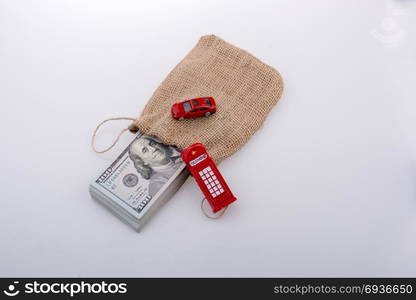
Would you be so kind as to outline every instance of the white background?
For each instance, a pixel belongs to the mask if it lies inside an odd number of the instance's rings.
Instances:
[[[416,0],[241,1],[8,1],[0,0],[0,99],[1,109],[0,276],[381,276],[416,276],[416,104],[415,100],[416,56]],[[203,216],[199,208],[201,195],[192,177],[138,234],[89,197],[88,184],[112,161],[131,139],[127,133],[115,149],[103,155],[95,154],[90,147],[91,132],[102,119],[115,116],[138,116],[152,93],[168,73],[193,47],[201,35],[216,34],[231,43],[248,51],[280,71],[285,81],[284,95],[262,127],[240,151],[221,164],[220,168],[238,199],[220,220],[213,221]],[[98,143],[100,147],[107,146],[126,122],[116,122],[103,128]]]

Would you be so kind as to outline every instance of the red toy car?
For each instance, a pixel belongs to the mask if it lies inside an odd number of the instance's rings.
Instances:
[[[216,112],[216,104],[214,98],[210,97],[204,97],[200,98],[197,98],[176,103],[172,105],[171,112],[174,119],[180,120],[200,117],[203,116],[208,116]]]

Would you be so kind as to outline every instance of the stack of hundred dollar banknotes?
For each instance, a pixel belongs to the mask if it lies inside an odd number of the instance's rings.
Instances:
[[[171,198],[188,177],[189,173],[184,162],[182,161],[180,151],[175,147],[163,144],[161,141],[154,137],[143,134],[139,132],[128,146],[107,169],[104,170],[90,185],[89,190],[92,198],[102,203],[106,206],[115,214],[138,231],[145,223],[165,202]]]

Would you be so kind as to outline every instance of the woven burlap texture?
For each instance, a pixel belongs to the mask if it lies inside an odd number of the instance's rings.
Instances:
[[[191,51],[169,74],[154,93],[139,117],[130,125],[135,126],[146,134],[156,136],[168,145],[175,145],[181,150],[196,142],[200,142],[204,144],[210,154],[217,163],[228,157],[240,149],[261,126],[270,111],[280,98],[283,88],[283,82],[279,73],[274,69],[247,52],[234,46],[214,35],[202,36],[199,41]],[[213,96],[217,104],[217,112],[211,116],[180,121],[174,120],[171,115],[171,105],[188,99]]]

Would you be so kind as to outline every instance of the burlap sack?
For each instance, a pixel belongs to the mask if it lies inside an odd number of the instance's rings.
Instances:
[[[196,142],[200,142],[204,144],[210,154],[217,163],[228,157],[241,148],[260,127],[264,121],[267,115],[280,98],[283,88],[283,83],[280,74],[274,69],[247,52],[232,45],[214,35],[203,36],[192,50],[170,73],[154,93],[139,117],[131,124],[130,128],[136,127],[146,134],[156,136],[166,144],[175,145],[181,150]],[[171,115],[171,105],[188,99],[213,96],[217,104],[217,112],[209,117],[179,121],[173,119]]]

